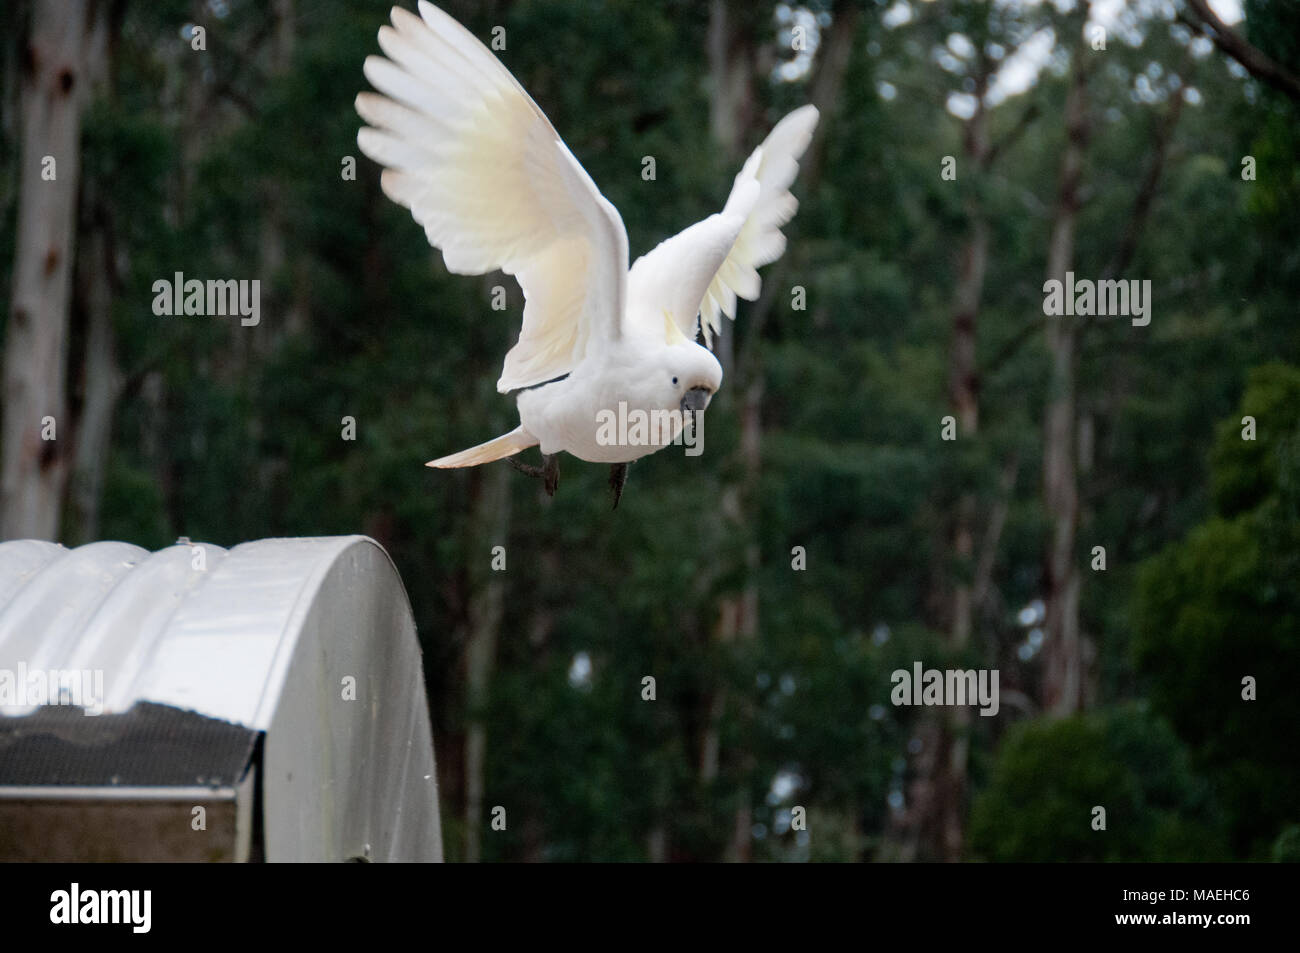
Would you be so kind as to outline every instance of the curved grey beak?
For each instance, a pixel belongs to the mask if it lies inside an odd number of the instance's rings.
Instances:
[[[680,408],[684,415],[703,411],[707,406],[711,398],[711,393],[709,389],[704,387],[694,387],[685,392],[681,401]]]

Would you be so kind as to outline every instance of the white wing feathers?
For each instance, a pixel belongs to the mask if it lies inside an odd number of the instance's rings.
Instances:
[[[694,338],[698,314],[707,344],[721,328],[720,313],[735,318],[737,296],[752,301],[758,298],[762,284],[756,270],[780,257],[787,243],[780,229],[794,216],[798,203],[789,190],[798,172],[798,161],[810,142],[820,114],[810,105],[795,110],[782,119],[747,161],[736,179],[724,210],[688,228],[637,260],[630,271],[628,295],[631,306],[651,319],[662,321],[661,309],[667,309],[687,338]]]
[[[761,186],[752,173],[761,157],[756,153],[745,165],[723,211],[697,223],[661,243],[653,250],[636,261],[630,272],[628,294],[633,321],[655,330],[662,328],[663,312],[667,311],[687,340],[695,340],[696,319],[707,292],[733,249],[759,197]],[[753,273],[753,287],[757,287],[758,275]]]
[[[381,179],[384,193],[411,212],[454,274],[481,274],[498,268],[517,277],[526,297],[521,337],[507,355],[498,388],[502,393],[565,375],[593,348],[620,336],[625,303],[628,254],[626,232],[618,212],[603,196],[530,97],[491,52],[451,17],[422,0],[419,17],[398,7],[392,10],[393,27],[382,27],[378,42],[388,58],[372,56],[365,61],[365,75],[381,94],[361,93],[355,102],[359,114],[371,126],[360,129],[357,142],[364,153],[386,167]]]

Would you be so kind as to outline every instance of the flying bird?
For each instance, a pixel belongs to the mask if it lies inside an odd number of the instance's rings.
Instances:
[[[478,275],[499,269],[516,277],[526,297],[521,334],[506,356],[497,391],[515,392],[520,425],[502,436],[426,464],[438,468],[470,467],[507,457],[516,468],[542,479],[550,495],[558,485],[558,455],[564,451],[584,461],[610,464],[614,506],[618,506],[630,462],[689,436],[722,382],[723,370],[711,349],[724,315],[735,319],[737,297],[755,301],[761,289],[757,268],[779,259],[787,243],[780,229],[793,217],[798,203],[789,190],[819,117],[816,108],[804,105],[784,117],[742,166],[723,209],[668,239],[629,266],[628,239],[619,211],[604,197],[529,94],[487,47],[445,12],[421,0],[418,15],[397,7],[377,37],[384,55],[367,57],[363,73],[379,93],[361,92],[354,105],[366,124],[357,134],[360,150],[385,168],[380,181],[385,195],[410,211],[453,274]],[[539,445],[543,466],[522,465],[513,455]],[[612,427],[613,418],[635,425]]]

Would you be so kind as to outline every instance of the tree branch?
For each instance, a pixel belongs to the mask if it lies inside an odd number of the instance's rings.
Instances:
[[[1236,61],[1256,78],[1288,96],[1296,102],[1300,102],[1300,79],[1281,64],[1274,60],[1222,21],[1212,9],[1207,0],[1185,0],[1187,6],[1202,23],[1190,25],[1205,33],[1208,26],[1210,38],[1221,51]]]
[[[996,142],[989,149],[984,158],[983,165],[985,169],[990,169],[1000,154],[1011,147],[1037,118],[1040,112],[1038,104],[1034,103],[1024,110],[1014,126]]]
[[[1142,182],[1136,195],[1133,208],[1119,245],[1103,273],[1103,279],[1117,278],[1127,269],[1149,217],[1151,209],[1166,162],[1170,144],[1181,113],[1184,100],[1183,91],[1181,87],[1173,94],[1168,110],[1158,125],[1151,151],[1151,158]]]

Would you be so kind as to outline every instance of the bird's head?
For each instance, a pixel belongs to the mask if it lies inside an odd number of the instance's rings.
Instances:
[[[684,416],[704,411],[721,384],[723,374],[721,365],[709,350],[686,338],[669,316],[665,315],[667,345],[661,353],[656,369],[661,379],[656,388],[663,396],[656,404],[666,410],[678,409]]]

